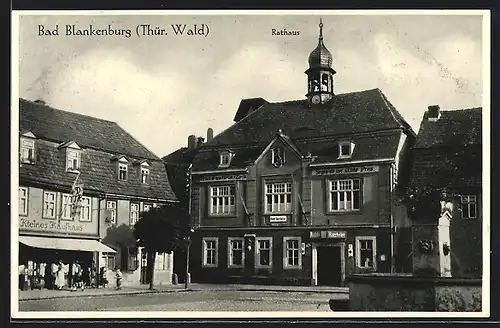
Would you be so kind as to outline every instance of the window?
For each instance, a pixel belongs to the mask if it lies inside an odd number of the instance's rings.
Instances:
[[[19,187],[18,190],[19,193],[18,196],[19,215],[27,215],[28,213],[28,188],[24,187]]]
[[[228,151],[225,151],[220,153],[220,162],[219,167],[223,168],[229,166],[232,158],[232,153]]]
[[[43,198],[44,202],[43,213],[43,218],[51,218],[51,219],[55,218],[56,214],[56,193],[54,192],[49,192],[45,191],[44,194]]]
[[[77,171],[80,167],[80,150],[75,149],[67,148],[67,165],[66,167],[67,171]]]
[[[362,236],[360,237],[356,237],[356,259],[357,267],[365,269],[376,269],[376,237],[369,236],[369,237]]]
[[[259,238],[256,238],[256,266],[259,267],[271,267],[272,265],[272,238],[270,237],[263,237]]]
[[[228,215],[235,214],[235,186],[219,186],[217,187],[211,187],[211,195],[210,215]]]
[[[141,168],[141,183],[144,184],[148,184],[149,180],[149,169],[147,168]]]
[[[165,253],[157,253],[155,263],[155,270],[161,271],[165,271],[169,270],[170,266],[170,259],[169,254]]]
[[[153,206],[152,204],[143,204],[143,211],[146,212],[150,211]]]
[[[461,197],[461,206],[462,218],[467,219],[473,219],[477,218],[477,197],[474,195],[466,195]]]
[[[285,162],[285,152],[283,148],[281,147],[277,147],[272,149],[271,157],[271,161],[274,166],[277,167],[281,167]]]
[[[92,214],[91,207],[91,198],[89,197],[84,197],[86,196],[82,197],[80,213],[79,218],[80,221],[86,222],[90,222],[92,221],[91,212]]]
[[[34,163],[34,153],[35,141],[31,139],[21,138],[20,141],[20,161],[23,163],[27,163],[31,164]]]
[[[128,166],[126,163],[119,163],[118,165],[119,171],[118,176],[119,180],[124,181],[126,181],[127,180]]]
[[[107,269],[114,270],[116,269],[115,256],[114,254],[110,253],[104,253],[102,257],[104,265]]]
[[[70,194],[62,194],[61,214],[61,220],[73,220],[73,218],[71,214],[73,209],[72,204],[72,198]]]
[[[130,206],[130,225],[135,225],[135,224],[139,219],[139,204],[135,203],[131,203]]]
[[[211,237],[207,238],[203,238],[202,244],[203,246],[203,266],[210,267],[217,267],[218,263],[218,238],[214,237]]]
[[[328,182],[329,186],[329,211],[334,212],[338,212],[355,211],[360,210],[361,196],[361,183],[359,179],[353,179],[349,180],[337,180]]]
[[[352,156],[355,144],[349,141],[342,141],[344,142],[339,142],[339,158],[349,158]]]
[[[107,201],[106,204],[106,209],[108,213],[108,217],[107,218],[108,222],[112,223],[116,223],[117,217],[117,213],[116,211],[117,205],[116,201]]]
[[[284,263],[283,268],[300,268],[302,265],[302,255],[300,246],[301,246],[301,237],[284,237],[283,250],[284,252],[283,257]]]
[[[243,267],[244,261],[244,253],[243,249],[244,247],[244,242],[243,238],[229,238],[228,241],[228,266],[231,267]]]
[[[292,208],[292,184],[289,182],[285,183],[272,183],[266,184],[265,188],[265,193],[266,213],[280,213],[291,212]]]
[[[137,248],[135,247],[129,247],[125,249],[125,250],[127,254],[126,255],[127,262],[125,267],[126,267],[128,271],[134,271],[138,268],[139,264],[139,262],[137,254]]]

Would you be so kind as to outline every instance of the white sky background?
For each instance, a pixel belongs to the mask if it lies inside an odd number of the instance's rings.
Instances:
[[[207,127],[213,127],[215,136],[230,126],[241,98],[262,97],[269,101],[304,99],[307,82],[305,72],[309,54],[317,45],[319,16],[264,15],[212,16],[21,16],[20,21],[20,97],[31,100],[42,99],[54,107],[115,121],[160,157],[186,145],[188,134],[206,136]],[[482,106],[482,16],[434,16],[386,15],[329,16],[323,14],[325,46],[332,52],[334,59],[336,94],[375,88],[380,88],[416,132],[423,114],[429,104],[439,104],[443,110]],[[149,24],[170,30],[170,36],[147,36],[126,38],[122,36],[64,36],[64,24],[73,24],[86,29],[90,22],[97,28],[106,28],[109,23],[116,28],[131,28],[134,32],[136,24]],[[187,24],[207,24],[211,28],[208,36],[174,36],[169,24]],[[38,36],[38,23],[52,29],[56,23],[60,25],[61,36]],[[271,28],[301,31],[299,36],[272,36]]]

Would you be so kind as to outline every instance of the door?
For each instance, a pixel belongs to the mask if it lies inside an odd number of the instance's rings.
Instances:
[[[244,249],[245,254],[244,261],[244,273],[245,277],[249,278],[253,276],[255,271],[255,237],[253,236],[247,237],[249,236],[245,236]]]
[[[341,286],[342,279],[341,258],[341,248],[338,246],[322,246],[317,248],[317,281],[318,285],[331,286]]]

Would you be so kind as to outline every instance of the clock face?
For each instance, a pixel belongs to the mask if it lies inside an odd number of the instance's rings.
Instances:
[[[312,98],[312,103],[315,104],[319,104],[321,100],[321,97],[318,95],[314,95]]]

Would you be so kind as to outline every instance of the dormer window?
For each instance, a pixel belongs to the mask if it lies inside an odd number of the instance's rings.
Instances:
[[[122,181],[126,181],[127,179],[128,171],[128,167],[127,163],[118,163],[118,179]]]
[[[224,151],[220,153],[220,161],[219,168],[225,168],[229,167],[233,156],[233,153],[230,151]]]
[[[67,171],[78,171],[80,167],[80,151],[81,150],[68,148],[67,151],[66,155],[67,159]]]
[[[353,142],[347,141],[342,141],[344,142],[339,142],[339,157],[337,158],[348,158],[352,157],[353,152],[355,145]]]
[[[68,141],[60,145],[59,148],[65,149],[66,155],[66,171],[69,172],[74,172],[78,173],[80,168],[81,160],[81,149],[76,142],[72,141]]]
[[[34,153],[35,141],[32,139],[25,138],[21,138],[20,141],[20,159],[21,163],[25,163],[32,164],[34,163]]]
[[[149,180],[149,168],[143,167],[141,167],[141,183],[144,184],[148,184]]]

